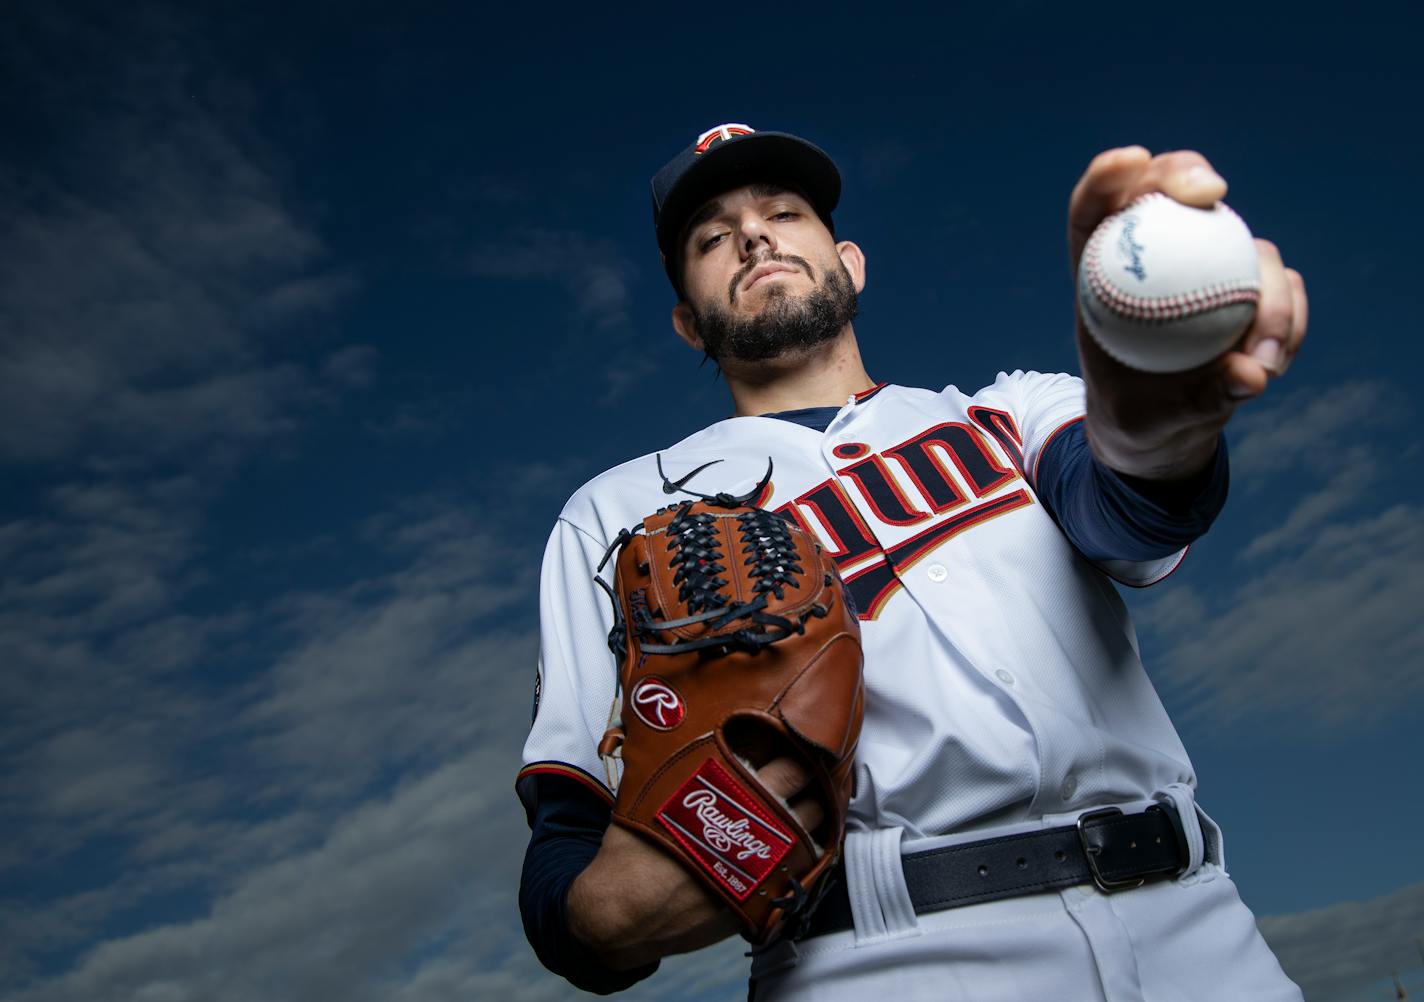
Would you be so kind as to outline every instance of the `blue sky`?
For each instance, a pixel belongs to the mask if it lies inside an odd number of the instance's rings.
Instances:
[[[527,829],[512,790],[532,692],[538,559],[564,498],[597,471],[676,440],[729,412],[725,388],[670,332],[671,295],[652,244],[646,183],[656,167],[703,129],[728,120],[807,135],[835,156],[846,179],[837,230],[866,249],[870,277],[856,329],[872,376],[903,384],[978,389],[1002,369],[1074,370],[1064,213],[1070,187],[1096,151],[1125,143],[1201,150],[1230,182],[1229,203],[1307,277],[1313,307],[1309,341],[1288,376],[1232,422],[1233,486],[1227,512],[1171,580],[1129,597],[1149,667],[1199,770],[1202,803],[1226,828],[1231,871],[1287,968],[1316,1000],[1389,998],[1389,971],[1424,992],[1419,727],[1424,701],[1424,534],[1415,374],[1424,360],[1414,234],[1420,233],[1418,17],[1403,6],[1352,6],[1349,21],[1305,22],[1283,5],[1156,15],[1022,3],[981,10],[819,8],[813,16],[734,8],[698,17],[663,7],[491,14],[461,5],[125,4],[7,4],[0,56],[0,911],[0,997],[17,1000],[562,999],[576,994],[536,965],[519,928],[513,894]],[[738,943],[674,961],[628,998],[736,999],[745,991]]]

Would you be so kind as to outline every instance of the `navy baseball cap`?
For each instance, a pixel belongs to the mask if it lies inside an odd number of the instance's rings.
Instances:
[[[841,187],[840,173],[831,158],[814,144],[793,135],[777,132],[757,132],[745,124],[729,123],[710,128],[662,168],[652,179],[652,202],[655,231],[667,274],[677,292],[682,294],[679,270],[681,232],[690,216],[709,199],[731,189],[757,181],[785,184],[801,191],[830,230]]]

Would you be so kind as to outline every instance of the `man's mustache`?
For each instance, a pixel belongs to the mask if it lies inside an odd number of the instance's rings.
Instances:
[[[768,263],[777,263],[790,265],[801,269],[815,282],[814,270],[807,260],[799,256],[772,252],[750,260],[739,270],[729,284],[729,302],[735,303],[738,289],[752,271],[759,267]]]

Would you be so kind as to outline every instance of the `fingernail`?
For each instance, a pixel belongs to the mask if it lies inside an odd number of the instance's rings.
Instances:
[[[1259,342],[1252,350],[1252,357],[1272,371],[1278,370],[1283,353],[1282,343],[1279,339],[1268,338]]]
[[[1201,165],[1196,165],[1189,169],[1186,176],[1187,182],[1194,185],[1224,184],[1224,180],[1219,175],[1209,168]]]
[[[1243,385],[1232,381],[1228,381],[1227,386],[1229,395],[1234,399],[1241,400],[1256,396],[1256,391]]]

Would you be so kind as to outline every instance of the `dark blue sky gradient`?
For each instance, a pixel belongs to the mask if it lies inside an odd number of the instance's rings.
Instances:
[[[1421,365],[1419,15],[1407,5],[1355,5],[1326,21],[1279,3],[1216,11],[1019,3],[952,8],[700,8],[338,4],[16,4],[0,45],[0,601],[2,829],[15,834],[0,863],[0,993],[22,1001],[128,996],[167,978],[183,998],[224,998],[181,958],[205,955],[236,998],[568,998],[523,946],[512,897],[525,824],[510,788],[527,722],[538,563],[550,525],[570,492],[605,468],[668,445],[731,411],[724,384],[671,333],[672,295],[652,243],[648,179],[705,128],[731,121],[808,136],[833,155],[845,178],[836,231],[866,251],[869,276],[855,330],[872,377],[973,392],[1003,370],[1076,371],[1064,214],[1070,189],[1094,153],[1119,145],[1201,150],[1231,184],[1227,201],[1307,279],[1311,337],[1286,378],[1232,421],[1233,491],[1225,515],[1168,583],[1129,596],[1150,671],[1199,770],[1203,805],[1225,826],[1232,873],[1287,967],[1318,998],[1378,998],[1391,964],[1424,986],[1410,937],[1424,934],[1418,723],[1424,704],[1418,372]],[[307,961],[245,938],[260,900],[274,929],[330,928]],[[699,999],[738,998],[737,962],[680,961]],[[1331,946],[1302,913],[1321,908],[1344,939]],[[395,877],[388,845],[415,845]]]

